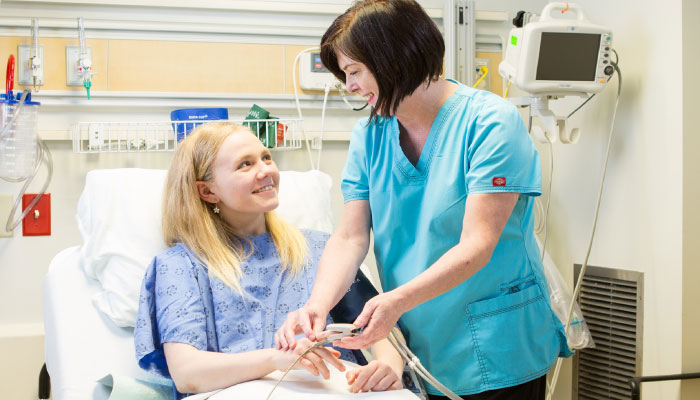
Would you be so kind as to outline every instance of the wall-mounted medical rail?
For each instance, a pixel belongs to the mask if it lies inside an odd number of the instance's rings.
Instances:
[[[166,121],[146,122],[138,121],[116,122],[79,122],[71,126],[73,149],[74,153],[109,153],[132,152],[162,152],[173,151],[177,146],[178,141],[186,136],[194,127],[209,122],[231,122],[247,126],[255,133],[265,146],[273,150],[291,150],[301,148],[302,143],[298,119],[260,119],[246,120],[240,120],[192,121]]]
[[[654,382],[676,380],[696,379],[700,379],[700,371],[695,373],[688,373],[667,375],[651,376],[641,376],[635,377],[629,380],[629,384],[632,390],[631,395],[631,400],[640,400],[640,391],[642,382]]]

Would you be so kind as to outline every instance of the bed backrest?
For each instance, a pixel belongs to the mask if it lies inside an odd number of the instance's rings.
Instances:
[[[99,281],[102,288],[92,299],[97,308],[119,326],[134,326],[136,315],[141,281],[146,267],[153,257],[166,248],[162,240],[161,221],[161,210],[162,196],[167,170],[129,169],[92,170],[87,174],[85,187],[79,201],[77,217],[79,230],[84,241],[80,248],[80,262],[87,275]],[[278,215],[301,229],[313,229],[329,232],[333,230],[330,192],[332,181],[328,175],[319,171],[298,172],[294,171],[281,171],[280,179]]]

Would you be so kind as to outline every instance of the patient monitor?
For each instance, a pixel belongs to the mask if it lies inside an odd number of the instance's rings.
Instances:
[[[548,109],[547,99],[574,95],[584,97],[601,91],[614,71],[611,60],[612,48],[612,34],[609,28],[593,24],[585,18],[583,11],[576,3],[547,3],[540,16],[520,13],[514,22],[517,27],[511,30],[507,42],[504,60],[499,64],[499,73],[504,79],[530,94],[530,99],[513,100],[516,104],[533,106],[533,116],[539,117],[549,135],[558,130],[563,142],[571,141],[570,133],[562,131],[564,119],[554,117]]]

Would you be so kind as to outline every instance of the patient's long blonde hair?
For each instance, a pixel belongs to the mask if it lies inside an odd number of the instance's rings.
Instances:
[[[237,232],[222,218],[213,212],[210,204],[201,199],[196,185],[197,181],[209,182],[214,179],[212,165],[224,140],[231,134],[253,134],[249,129],[233,123],[218,122],[201,125],[192,131],[189,136],[179,144],[172,161],[164,190],[162,213],[162,224],[165,243],[170,247],[180,242],[191,249],[197,257],[207,265],[209,272],[234,289],[241,292],[240,280],[242,273],[240,264],[252,254],[253,244],[249,238]],[[277,216],[274,211],[265,212],[266,227],[275,245],[284,269],[289,269],[293,275],[304,267],[308,251],[306,240],[300,231]],[[244,242],[249,245],[250,251],[245,255]]]

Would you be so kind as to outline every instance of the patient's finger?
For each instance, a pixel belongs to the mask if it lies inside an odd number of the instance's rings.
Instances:
[[[365,383],[362,387],[362,391],[368,392],[374,390],[375,386],[386,376],[386,372],[378,367],[374,372],[374,373],[370,375]]]
[[[313,351],[325,360],[335,367],[338,371],[345,371],[345,365],[337,358],[341,355],[337,350],[326,348],[317,348]]]
[[[348,384],[348,385],[352,385],[356,379],[359,372],[359,369],[352,369],[354,370],[350,370],[346,373],[346,377]]]
[[[393,376],[390,374],[385,376],[378,382],[378,383],[371,388],[372,391],[384,391],[392,389],[392,387],[396,380],[395,376]]]
[[[330,376],[330,372],[328,368],[324,362],[322,357],[314,351],[310,351],[303,357],[307,360],[311,362],[320,373],[324,379],[328,379]]]
[[[360,371],[353,384],[351,390],[356,393],[360,392],[365,386],[365,385],[369,379],[374,373],[377,367],[376,363],[371,363],[361,368],[360,367]]]
[[[309,360],[305,358],[303,358],[296,364],[307,370],[315,376],[319,376],[319,372],[315,364]]]

